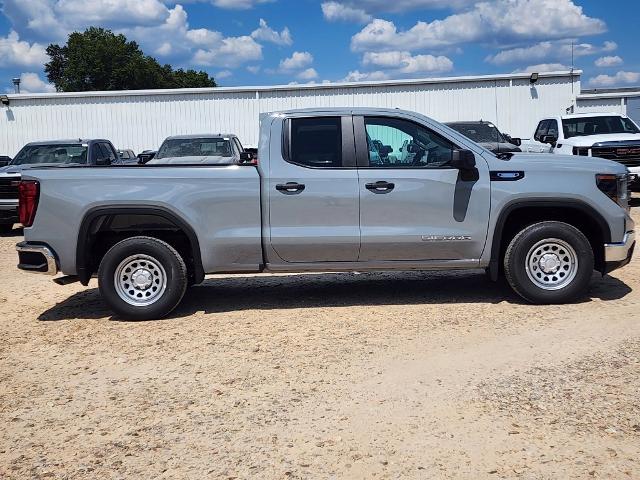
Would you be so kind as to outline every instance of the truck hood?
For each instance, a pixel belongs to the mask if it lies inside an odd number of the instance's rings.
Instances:
[[[187,156],[183,157],[168,157],[159,159],[155,158],[145,164],[152,165],[181,164],[183,165],[190,164],[229,165],[238,163],[238,159],[232,156]]]
[[[580,147],[589,147],[596,143],[607,142],[622,142],[627,141],[640,142],[640,134],[604,134],[600,135],[578,136],[561,141],[562,143]]]
[[[514,153],[509,160],[501,160],[505,163],[500,169],[516,169],[526,171],[529,169],[544,170],[551,172],[555,170],[569,170],[591,171],[594,173],[600,173],[623,174],[628,172],[627,168],[623,165],[617,162],[596,157],[567,155],[544,153]]]

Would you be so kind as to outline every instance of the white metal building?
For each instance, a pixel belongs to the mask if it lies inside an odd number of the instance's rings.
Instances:
[[[158,148],[163,139],[170,135],[201,133],[232,132],[237,134],[246,146],[255,146],[257,142],[259,113],[293,108],[358,106],[398,108],[420,112],[441,121],[474,120],[482,119],[494,122],[501,130],[514,136],[529,138],[540,117],[564,112],[571,107],[579,109],[578,100],[586,105],[590,99],[580,95],[580,71],[541,73],[536,83],[531,83],[530,74],[517,74],[351,83],[195,89],[7,95],[9,105],[0,105],[0,154],[14,155],[27,142],[38,140],[99,137],[111,140],[117,148],[130,148],[137,152]]]

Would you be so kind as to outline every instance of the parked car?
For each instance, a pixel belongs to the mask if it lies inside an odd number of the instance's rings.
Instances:
[[[137,159],[138,157],[138,164],[142,164],[141,165],[145,164],[152,159],[153,159],[157,152],[158,151],[152,150],[144,150],[144,151],[139,154],[138,153]]]
[[[123,150],[118,150],[117,152],[120,164],[128,165],[133,164],[138,164],[138,158],[135,154],[132,149],[127,149]]]
[[[117,153],[110,141],[102,139],[76,139],[72,140],[61,140],[29,143],[22,148],[9,165],[0,168],[0,232],[9,232],[18,221],[18,187],[22,172],[35,167],[69,165],[104,166],[118,163]]]
[[[147,165],[160,164],[209,164],[213,165],[220,164],[224,165],[239,164],[244,150],[236,135],[230,134],[202,134],[196,135],[170,136],[162,144],[154,158],[148,161]]]
[[[0,167],[2,167],[8,165],[12,160],[12,158],[8,156],[0,156]]]
[[[528,302],[543,303],[567,303],[585,294],[595,269],[604,274],[629,263],[635,243],[634,223],[629,214],[625,166],[592,156],[578,163],[572,156],[514,154],[507,162],[463,135],[421,114],[393,109],[327,108],[262,114],[258,165],[236,165],[230,155],[226,165],[171,165],[109,169],[96,174],[94,169],[31,169],[20,184],[25,241],[18,244],[19,269],[52,275],[65,274],[57,283],[79,281],[86,285],[95,274],[104,300],[121,318],[148,319],[165,316],[179,304],[188,286],[202,282],[208,273],[477,269],[485,267],[494,280],[502,270],[513,289]],[[373,141],[380,141],[387,152],[405,150],[385,163],[370,155]],[[126,188],[135,174],[135,188]]]
[[[500,132],[492,122],[480,121],[450,122],[445,124],[496,154],[508,154],[522,151],[520,147],[521,143],[521,138],[513,138]]]
[[[533,140],[526,143],[525,150],[531,152],[547,152],[555,154],[564,154],[588,157],[598,157],[616,161],[629,169],[633,176],[633,183],[635,188],[640,187],[640,129],[631,119],[624,115],[616,113],[584,113],[545,118],[539,122],[533,135]]]

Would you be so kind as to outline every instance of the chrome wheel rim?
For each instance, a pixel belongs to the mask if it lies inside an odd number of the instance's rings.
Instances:
[[[114,274],[114,283],[116,291],[120,298],[130,305],[138,307],[148,306],[159,300],[163,295],[166,290],[167,284],[167,276],[164,268],[158,260],[148,255],[139,254],[125,258],[117,267]]]
[[[526,271],[529,278],[537,287],[546,290],[558,290],[563,288],[570,284],[576,277],[578,269],[578,257],[573,247],[563,240],[552,238],[539,241],[529,250],[526,259]]]

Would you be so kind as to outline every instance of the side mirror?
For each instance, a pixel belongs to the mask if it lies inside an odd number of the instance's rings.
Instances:
[[[540,138],[542,143],[545,143],[553,145],[556,144],[558,139],[557,136],[553,135],[542,135]]]
[[[255,164],[257,163],[255,159],[253,154],[249,152],[241,152],[240,155],[240,163],[249,164]]]
[[[522,145],[522,141],[521,138],[517,138],[510,137],[510,143],[511,143],[517,146],[521,146]]]
[[[0,167],[3,167],[9,165],[10,161],[11,160],[0,160]]]
[[[96,159],[96,166],[107,166],[111,164],[110,160],[108,158],[100,157]]]
[[[476,163],[475,156],[472,151],[464,149],[456,149],[458,150],[453,150],[450,164],[454,168],[461,170],[471,170],[476,167]]]

